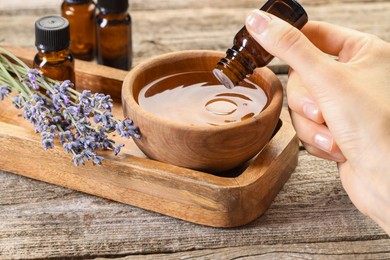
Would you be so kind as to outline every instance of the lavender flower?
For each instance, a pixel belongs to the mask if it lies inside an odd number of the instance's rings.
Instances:
[[[56,136],[56,127],[53,125],[49,126],[45,126],[40,133],[41,133],[42,141],[43,146],[45,150],[52,148],[54,148],[54,139]]]
[[[80,163],[84,165],[85,165],[85,162],[83,158],[84,158],[84,154],[83,152],[79,154],[74,154],[73,159],[75,167],[76,165],[77,167]]]
[[[119,144],[119,145],[115,147],[114,152],[115,155],[119,154],[121,149],[124,145],[125,144]]]
[[[133,125],[133,121],[129,119],[127,119],[122,122],[118,122],[116,125],[116,129],[119,135],[123,137],[129,138],[132,136],[133,136],[138,139],[141,138],[141,135],[140,135],[137,127]]]
[[[0,84],[6,84],[0,87],[0,101],[9,96],[16,108],[22,109],[24,118],[33,124],[35,131],[40,134],[43,147],[46,150],[54,147],[56,137],[66,152],[72,155],[73,161],[76,166],[89,161],[96,165],[101,165],[104,158],[96,153],[96,149],[108,149],[113,151],[116,156],[124,145],[115,143],[107,134],[117,131],[120,136],[127,138],[133,137],[137,139],[141,137],[138,129],[131,120],[127,119],[122,122],[114,117],[111,112],[113,105],[113,101],[109,95],[97,93],[93,94],[88,89],[80,93],[72,89],[73,85],[69,80],[60,82],[45,78],[39,70],[29,68],[10,53],[0,47],[0,51],[6,54],[21,65],[12,65],[3,66],[2,61],[8,58],[0,53],[0,67],[4,68],[10,72],[7,76],[0,79]],[[9,82],[1,79],[13,77],[14,72],[18,78]],[[38,89],[45,89],[47,95],[42,94]],[[10,96],[11,91],[15,92],[15,96]]]
[[[17,109],[21,109],[22,107],[22,101],[20,97],[18,96],[17,96],[13,98],[12,101],[12,102]]]
[[[11,91],[8,86],[4,85],[0,87],[0,101],[2,101],[6,95],[7,97],[11,92]]]
[[[36,82],[37,75],[38,76],[42,76],[42,72],[36,69],[29,69],[28,71],[27,69],[27,74],[29,81],[26,81],[30,83],[28,85],[32,87],[34,90],[38,90],[39,89],[39,85]]]

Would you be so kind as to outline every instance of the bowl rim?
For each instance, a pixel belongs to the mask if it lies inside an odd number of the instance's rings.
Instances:
[[[140,63],[131,70],[126,76],[123,82],[121,100],[123,107],[127,106],[134,110],[135,113],[153,122],[162,126],[168,126],[175,129],[181,129],[185,131],[203,131],[212,132],[224,130],[235,129],[258,123],[261,119],[266,117],[272,111],[274,111],[278,104],[277,99],[280,99],[280,103],[283,104],[283,89],[280,81],[270,69],[266,67],[256,68],[256,71],[263,70],[277,80],[272,83],[276,84],[274,94],[273,102],[269,101],[268,105],[258,114],[248,119],[238,122],[221,125],[210,126],[204,125],[190,125],[165,119],[148,112],[143,109],[135,100],[132,89],[130,86],[137,76],[144,72],[144,68],[150,68],[154,65],[171,59],[175,59],[175,61],[184,60],[180,57],[189,57],[185,55],[192,54],[194,58],[204,56],[217,56],[222,58],[225,54],[223,51],[203,50],[185,50],[183,51],[179,51],[171,52],[156,56]]]

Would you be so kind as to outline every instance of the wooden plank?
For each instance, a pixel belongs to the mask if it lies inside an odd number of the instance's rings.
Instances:
[[[364,241],[366,245],[375,247],[373,240],[384,239],[383,244],[376,247],[378,252],[380,248],[387,252],[382,245],[390,242],[389,238],[380,227],[364,216],[352,205],[339,180],[336,164],[313,157],[302,151],[299,156],[300,163],[269,209],[261,218],[241,228],[217,229],[189,223],[123,204],[93,196],[87,196],[83,193],[3,172],[0,177],[0,254],[4,259],[15,258],[74,257],[84,258],[88,257],[157,254],[197,250],[240,247],[245,246],[288,244],[302,244],[310,249],[312,243],[328,243],[337,245],[336,241]],[[366,258],[370,258],[370,253],[376,253],[369,250]],[[344,251],[350,250],[346,245]]]
[[[46,152],[41,147],[39,136],[34,134],[31,127],[25,129],[8,124],[3,121],[0,125],[0,141],[2,145],[0,149],[0,169],[28,177],[55,184],[150,210],[200,224],[224,227],[243,225],[258,217],[266,210],[296,165],[297,155],[297,141],[293,132],[286,122],[272,140],[244,172],[236,178],[225,178],[173,166],[134,156],[131,152],[125,152],[117,158],[102,152],[106,158],[102,167],[95,167],[90,164],[80,167],[73,166],[70,160],[59,147]]]
[[[372,241],[357,241],[347,242],[325,243],[298,244],[270,245],[262,245],[238,247],[224,248],[209,250],[196,250],[185,252],[166,254],[154,254],[139,256],[128,256],[117,259],[125,260],[148,259],[152,260],[167,259],[177,259],[198,258],[206,260],[221,259],[237,259],[241,258],[250,259],[316,259],[320,260],[324,259],[353,259],[357,260],[362,259],[390,259],[390,244],[388,240],[374,240]],[[108,258],[98,258],[95,260],[102,260]]]

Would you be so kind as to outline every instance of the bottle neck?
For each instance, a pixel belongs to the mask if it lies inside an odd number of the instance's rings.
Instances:
[[[93,3],[93,0],[64,0],[64,3],[71,4],[86,4]]]
[[[247,75],[252,74],[254,70],[257,66],[253,61],[253,56],[244,48],[240,48],[239,51],[235,45],[231,48],[226,51],[226,57],[221,59],[217,64],[216,68],[213,71],[214,74],[220,82],[228,88],[232,88],[240,83]]]
[[[108,11],[105,9],[99,9],[98,14],[98,15],[105,16],[107,18],[124,18],[128,16],[128,11],[126,10],[122,12],[112,12]]]
[[[69,8],[73,7],[74,8],[86,8],[91,10],[95,10],[96,7],[93,1],[81,2],[71,2],[65,1],[62,3],[62,7],[65,8]]]
[[[122,21],[129,20],[129,15],[127,12],[117,13],[103,12],[99,11],[97,15],[97,20],[98,22],[103,20],[112,21]]]
[[[37,55],[42,59],[44,59],[48,61],[49,62],[61,61],[69,59],[69,57],[71,54],[68,47],[64,49],[53,51],[49,51],[41,49],[38,48],[38,50]]]

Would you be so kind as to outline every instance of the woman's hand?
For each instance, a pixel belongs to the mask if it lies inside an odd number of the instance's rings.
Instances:
[[[337,162],[342,183],[351,200],[361,212],[369,216],[390,234],[390,44],[374,36],[342,27],[320,22],[310,22],[300,31],[275,16],[256,10],[247,19],[246,27],[251,34],[267,51],[288,63],[291,68],[287,85],[287,94],[291,117],[298,136],[311,154]]]

